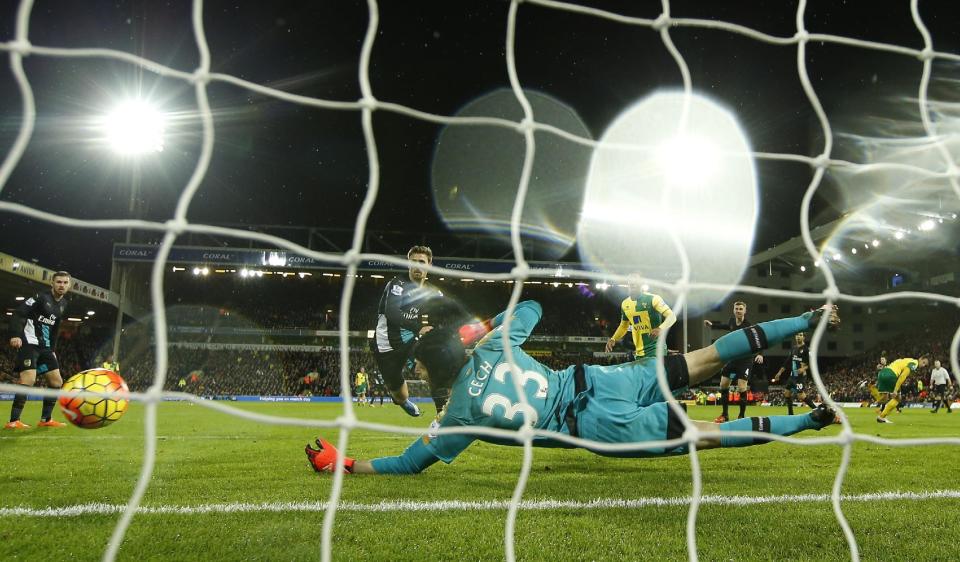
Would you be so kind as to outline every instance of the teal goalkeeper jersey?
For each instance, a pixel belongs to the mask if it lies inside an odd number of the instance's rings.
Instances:
[[[515,316],[511,319],[509,336],[503,333],[503,312],[493,320],[494,329],[477,345],[472,355],[461,370],[452,388],[451,397],[439,419],[431,427],[431,431],[425,438],[427,450],[448,464],[476,439],[506,445],[520,445],[518,441],[479,435],[459,434],[436,435],[435,427],[476,426],[518,430],[523,424],[526,415],[532,419],[534,427],[568,434],[564,415],[567,407],[574,398],[575,387],[573,366],[561,371],[551,370],[528,355],[520,348],[541,318],[542,311],[540,305],[534,301],[525,301],[517,304]],[[511,347],[513,358],[520,370],[519,377],[528,405],[520,402],[511,370],[504,351],[506,344]],[[534,446],[570,446],[553,440],[539,437],[534,440]]]

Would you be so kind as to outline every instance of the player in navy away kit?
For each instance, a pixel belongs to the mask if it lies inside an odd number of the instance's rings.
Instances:
[[[408,279],[395,277],[386,285],[378,306],[378,315],[374,338],[370,340],[370,347],[386,387],[396,405],[400,405],[410,416],[421,416],[420,410],[409,398],[409,391],[403,376],[403,368],[411,358],[412,350],[418,336],[431,328],[421,323],[422,315],[429,301],[440,296],[439,290],[426,285],[426,270],[412,265],[408,271]],[[426,265],[432,264],[432,250],[425,246],[413,246],[406,255],[410,261]],[[445,402],[445,397],[434,396],[435,401]],[[444,404],[437,403],[438,412]]]
[[[34,385],[38,373],[45,375],[49,388],[58,389],[63,385],[58,362],[54,351],[60,326],[67,304],[65,297],[71,287],[71,276],[68,272],[60,271],[53,275],[51,290],[39,293],[23,302],[15,311],[9,343],[11,347],[18,350],[15,368],[19,374],[19,383],[29,388]],[[31,427],[19,421],[27,399],[27,393],[17,393],[14,398],[9,422],[3,428],[8,429],[26,429]],[[65,424],[51,419],[52,411],[56,401],[56,397],[45,397],[43,401],[42,412],[39,427],[61,427]]]
[[[723,366],[721,372],[720,389],[722,412],[715,420],[716,424],[726,422],[729,418],[728,412],[729,390],[732,381],[736,379],[740,398],[738,419],[744,418],[746,409],[748,384],[748,380],[751,367],[754,363],[763,364],[763,355],[759,353],[755,357],[745,356],[729,362]],[[746,317],[746,303],[737,300],[734,304],[733,311],[734,315],[725,323],[704,320],[704,325],[716,329],[723,329],[731,332],[749,327],[753,325]]]
[[[812,409],[817,408],[812,398],[806,393],[806,387],[810,387],[809,370],[809,348],[806,344],[804,333],[795,334],[795,344],[792,348],[791,355],[785,361],[783,366],[779,369],[772,382],[777,383],[784,373],[789,373],[788,378],[784,385],[784,396],[788,409],[788,414],[793,414],[793,397],[795,393],[797,398]]]
[[[415,351],[418,375],[438,385],[452,384],[451,398],[427,435],[413,442],[401,455],[364,461],[344,457],[345,470],[351,473],[408,474],[420,472],[440,460],[449,463],[476,439],[507,445],[521,445],[517,440],[466,433],[439,433],[436,428],[479,427],[517,430],[529,419],[534,428],[604,443],[639,443],[636,450],[619,452],[595,452],[610,456],[635,457],[686,454],[687,444],[671,447],[643,447],[643,442],[680,438],[684,430],[683,419],[670,408],[656,381],[656,361],[645,360],[610,366],[576,365],[558,371],[541,364],[520,348],[541,318],[541,306],[532,300],[519,303],[511,320],[509,335],[503,329],[504,312],[491,321],[492,331],[482,338],[468,358],[459,330],[452,327],[435,329],[422,337]],[[826,305],[819,310],[796,317],[767,322],[722,336],[712,346],[684,354],[665,357],[663,363],[669,388],[675,393],[712,377],[725,362],[749,356],[815,325],[825,315],[834,326],[840,322],[832,309]],[[804,415],[749,418],[720,424],[698,421],[690,421],[702,433],[697,448],[749,446],[770,441],[763,438],[731,436],[730,431],[755,431],[787,436],[808,429],[820,429],[835,422],[835,413],[823,407]],[[318,449],[309,445],[304,449],[314,470],[330,472],[335,468],[338,452],[329,442],[317,438]],[[574,448],[563,441],[539,436],[533,439],[534,446]],[[518,377],[527,402],[519,401],[514,377]],[[511,369],[504,352],[508,345],[518,369]]]

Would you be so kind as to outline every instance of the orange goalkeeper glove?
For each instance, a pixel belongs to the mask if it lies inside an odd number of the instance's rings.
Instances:
[[[477,341],[492,330],[492,320],[487,320],[483,321],[463,325],[458,329],[458,333],[463,344],[467,346]]]
[[[305,448],[305,452],[311,465],[316,472],[333,472],[335,468],[337,459],[338,451],[332,444],[321,438],[314,440],[319,448],[315,449],[308,443]],[[346,473],[352,473],[355,462],[353,458],[344,457],[344,468]]]

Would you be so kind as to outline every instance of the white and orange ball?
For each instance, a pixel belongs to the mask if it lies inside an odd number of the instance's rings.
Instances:
[[[60,407],[68,421],[81,428],[92,429],[103,427],[119,420],[128,408],[129,401],[126,396],[129,392],[127,384],[119,374],[106,369],[96,368],[77,373],[65,382],[62,387],[62,391],[73,391],[72,393],[59,397]],[[88,395],[79,395],[80,392],[108,393],[120,393],[120,396],[111,397]]]

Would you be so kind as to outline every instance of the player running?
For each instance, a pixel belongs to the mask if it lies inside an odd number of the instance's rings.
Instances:
[[[26,300],[16,309],[11,325],[11,336],[8,344],[17,351],[15,368],[19,375],[19,383],[29,389],[35,384],[38,373],[45,375],[48,387],[52,389],[62,388],[60,368],[54,349],[57,342],[60,325],[64,317],[68,301],[65,297],[71,287],[71,275],[64,271],[58,271],[51,277],[51,291],[41,292]],[[9,423],[5,424],[4,429],[28,429],[30,426],[19,421],[27,399],[26,393],[15,393]],[[67,424],[52,419],[53,408],[57,401],[57,397],[44,397],[39,427],[63,427]]]
[[[452,397],[426,436],[413,442],[401,455],[365,461],[344,458],[345,470],[352,473],[407,474],[418,473],[440,460],[449,463],[477,439],[505,445],[520,445],[516,440],[457,433],[437,434],[436,428],[483,427],[517,430],[529,419],[535,428],[605,443],[632,443],[679,438],[684,430],[683,420],[669,408],[656,380],[656,362],[638,361],[612,366],[575,365],[556,372],[535,360],[520,348],[541,318],[541,306],[532,300],[517,304],[508,335],[503,329],[503,312],[492,321],[493,331],[481,339],[469,357],[456,329],[437,329],[423,337],[416,350],[418,374],[440,385],[452,380]],[[825,305],[821,309],[796,317],[767,322],[723,336],[711,346],[685,354],[665,357],[663,363],[668,383],[674,393],[710,378],[726,361],[749,356],[800,331],[813,328],[825,313],[833,326],[840,322],[833,309]],[[759,417],[717,424],[699,421],[691,421],[704,435],[696,445],[703,448],[748,446],[768,441],[762,438],[729,436],[730,431],[755,431],[787,436],[808,429],[820,429],[835,422],[835,414],[823,406],[806,415]],[[338,451],[326,440],[316,439],[317,449],[309,445],[304,449],[315,471],[333,471]],[[636,457],[687,454],[687,444],[669,448],[640,446],[636,450],[620,452],[594,451],[607,456]],[[549,437],[535,437],[534,446],[574,448]],[[528,404],[518,401],[514,380],[518,376]],[[519,370],[512,370],[503,351],[509,345]]]
[[[421,415],[420,409],[409,398],[409,390],[403,376],[403,370],[409,360],[417,337],[431,328],[422,324],[422,313],[430,300],[440,296],[440,292],[426,284],[427,271],[416,265],[411,265],[408,270],[408,280],[396,276],[387,283],[378,305],[377,323],[374,338],[370,340],[370,347],[376,363],[394,403],[400,406],[408,415],[416,417]],[[432,250],[425,246],[413,246],[407,253],[407,259],[416,264],[430,265],[432,261]]]

